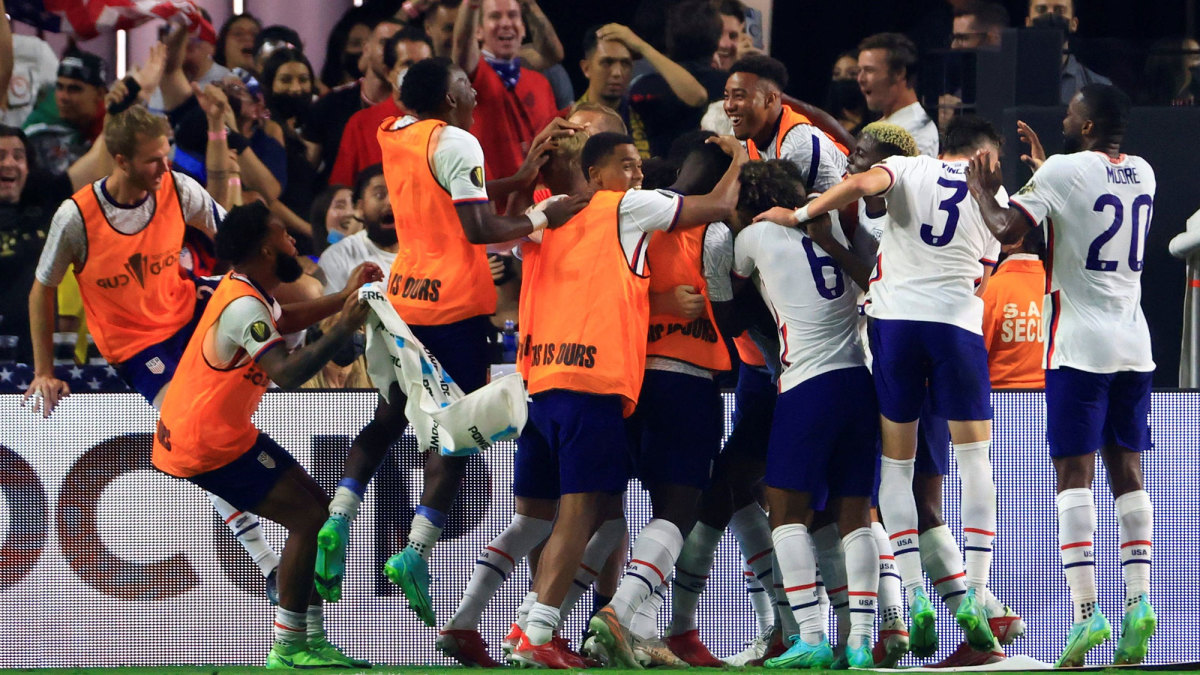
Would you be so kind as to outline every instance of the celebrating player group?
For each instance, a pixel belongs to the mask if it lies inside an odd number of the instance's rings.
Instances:
[[[527,386],[529,419],[516,445],[511,523],[482,550],[453,617],[434,615],[429,564],[465,471],[467,458],[431,454],[406,546],[384,568],[445,653],[466,665],[498,667],[479,630],[482,611],[522,558],[530,562],[533,584],[501,637],[504,659],[515,665],[552,668],[757,665],[773,668],[891,667],[909,653],[923,659],[937,652],[936,605],[926,594],[926,577],[962,631],[960,648],[943,665],[979,665],[1005,658],[1004,647],[1027,630],[1019,612],[990,591],[993,541],[1005,535],[991,465],[992,407],[981,297],[1003,246],[1035,237],[1046,245],[1045,354],[1046,435],[1056,477],[1059,544],[1075,620],[1056,666],[1076,666],[1114,630],[1098,606],[1093,549],[1097,518],[1092,486],[1096,452],[1101,454],[1115,501],[1126,599],[1116,650],[1117,664],[1141,664],[1157,621],[1149,600],[1154,508],[1143,486],[1139,453],[1150,446],[1151,343],[1140,305],[1140,277],[1155,191],[1155,173],[1143,159],[1120,151],[1130,100],[1111,85],[1088,84],[1071,102],[1062,128],[1069,152],[1047,158],[1033,151],[1033,178],[1010,197],[1000,184],[1000,134],[988,121],[967,114],[945,125],[938,157],[921,155],[911,132],[888,122],[867,125],[852,149],[821,121],[784,102],[787,71],[772,57],[750,55],[732,64],[724,104],[734,135],[694,132],[676,139],[670,176],[643,176],[639,151],[618,114],[597,105],[551,124],[532,145],[546,199],[514,193],[498,216],[480,145],[470,133],[476,94],[466,73],[444,58],[422,60],[408,69],[399,92],[406,116],[387,119],[377,132],[399,250],[389,272],[364,263],[340,294],[280,307],[270,293],[300,276],[283,224],[262,205],[230,210],[183,199],[195,185],[164,165],[119,158],[109,185],[171,205],[137,235],[110,231],[92,185],[77,193],[43,259],[31,304],[66,264],[89,254],[67,245],[81,239],[93,249],[80,280],[90,327],[161,414],[153,455],[156,468],[209,490],[223,514],[257,513],[281,523],[290,533],[274,573],[279,595],[268,667],[364,666],[329,642],[322,629],[322,603],[341,599],[347,550],[366,487],[407,424],[404,393],[394,384],[352,446],[331,500],[284,449],[254,428],[250,416],[270,381],[294,387],[318,371],[367,319],[354,291],[381,279],[399,316],[465,393],[485,385],[489,363],[488,332],[497,301],[487,250],[509,250],[521,264],[518,367]],[[700,641],[695,614],[725,528],[737,537],[759,621],[759,639],[722,663]],[[178,251],[185,222],[215,232],[217,252],[234,266],[204,302],[195,302],[187,278],[156,274],[139,287],[90,284],[144,243]],[[591,617],[577,652],[559,629],[604,568],[624,561],[627,536],[633,545],[623,575]],[[961,481],[962,546],[939,516],[951,448]],[[650,495],[653,518],[636,534],[626,528],[622,495],[635,477]],[[133,119],[126,153],[165,152],[165,130]],[[735,424],[726,443],[717,375],[737,365]],[[289,353],[282,335],[337,314],[336,322],[317,343]],[[30,390],[52,408],[63,383],[40,376]],[[137,307],[155,309],[157,334],[148,335]],[[669,596],[670,628],[660,636],[657,616]]]

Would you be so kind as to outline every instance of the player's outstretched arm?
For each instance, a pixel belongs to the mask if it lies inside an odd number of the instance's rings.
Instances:
[[[718,145],[732,160],[730,166],[712,191],[704,195],[684,196],[675,228],[680,229],[695,227],[718,221],[728,221],[736,209],[740,187],[740,170],[749,159],[745,149],[732,135],[710,137],[706,142]]]
[[[995,196],[1001,185],[1001,175],[999,163],[994,162],[990,152],[980,150],[970,160],[967,172],[967,184],[972,197],[978,204],[984,223],[1001,244],[1012,244],[1021,240],[1031,227],[1027,219],[1015,209],[1004,207],[997,202]]]
[[[523,238],[538,230],[546,228],[554,229],[565,223],[589,203],[591,194],[570,196],[553,202],[542,211],[518,216],[501,216],[495,213],[492,202],[472,202],[455,204],[455,208],[468,241],[473,244],[489,244],[515,241]]]
[[[359,265],[351,272],[345,287],[342,291],[317,298],[281,306],[281,314],[276,323],[278,330],[282,333],[293,333],[307,328],[338,312],[345,304],[350,297],[356,294],[359,288],[367,283],[383,280],[384,276],[378,265],[372,262],[366,262]]]
[[[787,226],[793,226],[816,218],[831,211],[838,210],[865,197],[878,195],[890,189],[893,181],[891,172],[879,167],[874,167],[866,172],[853,175],[829,189],[800,209],[794,211],[784,207],[774,207],[754,217],[753,222],[764,220]]]
[[[336,324],[317,341],[290,354],[284,349],[275,348],[269,349],[259,359],[258,364],[269,377],[283,389],[296,389],[315,376],[343,345],[350,340],[355,332],[364,324],[368,314],[368,306],[360,301],[356,294],[351,294],[344,302],[340,317]]]

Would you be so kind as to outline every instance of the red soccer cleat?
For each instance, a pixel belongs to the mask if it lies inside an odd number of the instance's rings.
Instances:
[[[698,630],[691,630],[680,634],[666,637],[665,641],[668,648],[680,659],[693,667],[704,667],[723,668],[725,664],[714,656],[699,638]]]
[[[506,658],[511,655],[511,653],[518,646],[523,635],[523,631],[518,624],[514,622],[511,626],[509,633],[506,635],[501,644],[502,651]]]
[[[503,667],[503,664],[491,658],[487,651],[487,646],[478,631],[472,630],[444,630],[439,632],[436,642],[438,649],[461,664],[468,667],[495,668]]]
[[[531,644],[526,636],[522,635],[519,645],[510,655],[510,659],[514,665],[528,667],[576,670],[590,668],[586,661],[577,655],[567,650],[562,646],[564,641],[552,640],[542,645],[535,646]]]
[[[1009,608],[1005,607],[1005,615],[989,618],[989,626],[993,634],[1001,644],[1011,644],[1016,638],[1024,637],[1026,627],[1022,618]]]
[[[944,668],[976,666],[995,663],[1007,658],[1002,649],[997,645],[989,652],[976,650],[967,643],[963,641],[952,654],[945,659],[930,666],[932,668]]]
[[[602,664],[598,661],[591,659],[572,649],[569,640],[555,633],[552,637],[550,641],[557,643],[562,650],[579,658],[590,668],[600,667]]]

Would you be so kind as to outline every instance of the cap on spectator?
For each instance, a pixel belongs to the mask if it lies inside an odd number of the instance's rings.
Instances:
[[[97,55],[81,51],[73,51],[64,56],[59,65],[56,76],[80,80],[90,85],[101,87],[107,87],[107,75],[105,61]]]

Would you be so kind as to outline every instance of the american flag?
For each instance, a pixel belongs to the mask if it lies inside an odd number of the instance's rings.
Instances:
[[[6,8],[12,19],[51,32],[72,34],[81,40],[92,38],[103,32],[133,28],[155,18],[167,20],[179,16],[186,20],[191,34],[206,41],[215,42],[216,34],[211,24],[205,20],[191,0],[8,0]]]

